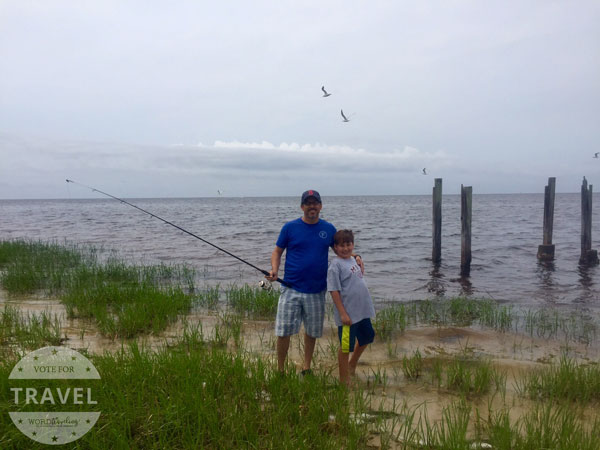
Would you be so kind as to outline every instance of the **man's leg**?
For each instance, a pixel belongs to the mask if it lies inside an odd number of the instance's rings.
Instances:
[[[316,338],[308,335],[305,332],[304,337],[304,364],[303,369],[306,370],[310,369],[316,341]]]
[[[278,368],[279,372],[284,373],[285,364],[290,342],[290,336],[282,336],[284,337],[277,336],[277,350]]]
[[[285,363],[289,348],[291,336],[298,333],[300,329],[301,315],[301,306],[297,297],[300,294],[292,289],[287,288],[282,290],[279,300],[275,325],[275,333],[277,337],[277,362],[279,372],[284,373]]]
[[[304,364],[303,369],[306,370],[310,369],[313,355],[317,338],[322,336],[325,313],[325,290],[319,293],[309,294],[303,295],[303,319],[305,331],[304,340]]]

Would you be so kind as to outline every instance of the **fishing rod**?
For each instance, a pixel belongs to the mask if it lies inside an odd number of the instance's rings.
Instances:
[[[158,216],[152,213],[122,199],[100,190],[66,178],[66,182],[76,184],[92,190],[93,192],[97,192],[141,211],[195,238],[211,246],[224,253],[257,270],[266,276],[269,276],[269,272],[260,268],[245,260],[222,248],[177,225]],[[279,278],[276,278],[278,282],[287,287],[291,286],[286,282]]]

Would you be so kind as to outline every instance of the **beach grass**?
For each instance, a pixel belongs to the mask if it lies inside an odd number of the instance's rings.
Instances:
[[[587,363],[579,363],[566,356],[562,356],[558,363],[526,373],[516,384],[516,388],[521,395],[534,399],[557,399],[581,403],[600,402],[600,366],[599,362]]]
[[[476,326],[503,332],[514,332],[525,333],[532,337],[562,339],[566,342],[575,342],[590,344],[598,339],[599,331],[599,318],[583,311],[566,311],[550,308],[528,309],[502,304],[490,299],[457,297],[446,299],[428,299],[413,301],[401,304],[384,304],[377,312],[373,324],[376,334],[376,338],[382,341],[391,341],[402,335],[408,326],[428,325],[466,327]]]
[[[266,290],[259,287],[253,287],[246,285],[241,287],[233,286],[226,290],[226,300],[228,305],[236,311],[244,314],[252,318],[267,318],[274,317],[277,310],[279,292],[274,290]]]
[[[9,293],[18,294],[32,293],[40,290],[44,290],[50,293],[57,293],[68,285],[70,277],[70,271],[88,262],[94,253],[94,249],[90,247],[87,252],[82,248],[75,245],[36,241],[14,240],[16,241],[0,241],[0,283]]]
[[[371,368],[366,380],[349,391],[333,377],[335,365],[319,364],[313,376],[300,377],[291,363],[283,376],[276,371],[273,357],[245,350],[244,330],[247,319],[274,319],[279,293],[250,286],[215,286],[197,289],[192,269],[176,266],[136,266],[114,257],[97,260],[94,250],[69,247],[63,256],[55,255],[55,244],[11,242],[0,251],[0,275],[14,273],[14,280],[28,280],[24,289],[3,286],[11,292],[44,292],[57,294],[66,307],[68,316],[94,321],[104,336],[132,339],[118,350],[88,355],[103,377],[95,387],[102,412],[100,422],[70,448],[235,448],[280,449],[353,448],[460,449],[483,448],[485,443],[496,449],[600,449],[600,417],[590,412],[600,399],[600,365],[592,360],[584,363],[563,357],[557,364],[527,372],[515,380],[516,393],[531,406],[520,416],[511,415],[512,404],[505,401],[507,374],[486,359],[476,357],[467,343],[459,353],[430,357],[426,348],[395,360],[404,375],[391,377],[387,360]],[[399,337],[411,326],[425,324],[437,327],[486,327],[500,332],[521,331],[532,337],[558,337],[588,344],[597,337],[596,322],[588,316],[556,311],[522,311],[493,301],[462,298],[426,300],[380,308],[373,323],[379,339],[387,343],[389,358],[397,358]],[[12,425],[6,413],[12,409],[7,377],[23,350],[61,344],[61,320],[47,312],[23,315],[14,307],[6,304],[0,315],[0,448],[39,448]],[[426,404],[411,404],[385,393],[403,392],[402,382],[417,390],[434,392],[446,401],[437,420],[430,419]],[[146,334],[158,335],[178,320],[184,321],[179,337],[151,350],[133,338]],[[192,325],[185,316],[196,307],[204,307],[217,316],[210,336],[206,336],[201,321]],[[336,340],[327,353],[335,361]],[[28,264],[34,267],[29,273],[23,268]],[[480,410],[488,399],[488,410]]]
[[[281,375],[262,360],[245,356],[243,352],[230,352],[189,334],[175,344],[152,352],[134,343],[118,352],[89,356],[102,376],[100,390],[94,393],[102,412],[99,422],[80,440],[73,444],[73,448],[161,449],[170,448],[200,448],[207,449],[240,448],[288,449],[292,448],[361,449],[365,446],[366,425],[353,421],[350,412],[362,413],[364,406],[349,396],[346,388],[326,377],[317,375],[303,379],[291,372]],[[9,423],[8,413],[12,401],[6,388],[0,395],[0,428],[7,431],[0,438],[0,446],[5,449],[32,448],[32,442]],[[6,380],[12,365],[4,361],[0,366],[0,379]]]
[[[143,333],[158,333],[177,320],[178,316],[189,312],[193,301],[194,283],[194,271],[186,266],[176,265],[135,265],[129,264],[112,255],[99,262],[95,248],[33,241],[1,241],[0,246],[0,284],[11,294],[40,293],[57,295],[66,307],[69,318],[81,318],[95,320],[102,334],[114,338],[130,338]]]
[[[61,331],[61,323],[57,315],[46,311],[38,313],[22,313],[19,308],[9,305],[5,305],[0,311],[0,346],[7,347],[18,347],[24,349],[35,349],[49,345],[58,345],[62,342]]]

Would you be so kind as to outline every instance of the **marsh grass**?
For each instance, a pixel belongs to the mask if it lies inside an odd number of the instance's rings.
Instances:
[[[409,312],[407,311],[408,307],[403,304],[388,307],[377,312],[373,325],[377,338],[383,341],[390,341],[395,336],[404,332],[408,325],[408,318]]]
[[[208,286],[194,298],[194,305],[199,307],[208,309],[210,311],[214,311],[218,309],[221,293],[220,285],[218,284],[214,286]]]
[[[534,399],[557,399],[583,403],[594,402],[600,402],[600,364],[581,364],[563,355],[558,363],[548,367],[529,372],[516,382],[517,391],[522,395]]]
[[[199,291],[193,287],[193,272],[169,266],[138,267],[110,257],[99,264],[92,249],[79,256],[51,256],[53,244],[13,244],[0,243],[0,265],[3,277],[17,258],[35,267],[27,274],[19,267],[9,285],[25,280],[24,288],[59,293],[70,317],[81,317],[96,321],[103,334],[113,337],[133,337],[141,333],[159,333],[183,315],[183,333],[176,343],[151,351],[134,342],[116,352],[90,357],[102,375],[97,394],[102,413],[99,423],[71,448],[254,448],[258,449],[319,448],[368,448],[367,441],[374,436],[381,437],[381,448],[428,448],[455,449],[478,448],[479,442],[488,442],[494,449],[600,449],[600,419],[592,415],[592,420],[579,413],[573,402],[591,403],[598,400],[598,365],[581,365],[567,360],[538,374],[517,386],[518,392],[537,401],[530,412],[512,420],[506,402],[496,411],[489,401],[487,414],[481,416],[474,406],[490,395],[506,391],[506,374],[494,368],[489,361],[475,359],[467,344],[461,354],[445,358],[422,358],[419,352],[403,358],[401,367],[406,380],[430,383],[458,400],[443,408],[440,420],[430,421],[424,405],[393,404],[370,409],[372,394],[391,388],[392,379],[384,367],[378,365],[368,376],[367,390],[346,391],[325,368],[315,370],[315,376],[299,378],[291,364],[283,377],[276,371],[273,363],[257,354],[244,351],[244,318],[273,318],[279,294],[248,286],[223,289],[219,286]],[[374,324],[379,337],[388,343],[388,354],[397,355],[392,340],[412,324],[484,326],[502,331],[517,330],[520,325],[532,336],[558,336],[590,343],[596,336],[596,323],[587,317],[549,312],[524,314],[521,325],[518,311],[493,301],[459,298],[440,301],[428,300],[395,306],[379,311]],[[34,348],[60,344],[60,321],[48,314],[23,316],[6,306],[0,318],[0,448],[31,448],[33,443],[12,426],[6,412],[13,409],[6,380],[19,355],[13,348]],[[207,341],[201,323],[191,326],[184,317],[193,305],[216,310],[219,320]],[[335,356],[336,340],[317,352]],[[46,262],[35,265],[29,257],[37,253]],[[275,341],[270,333],[266,346],[274,349]],[[393,379],[400,379],[397,367]],[[557,405],[554,401],[569,400]]]
[[[0,281],[9,293],[28,293],[42,291],[48,294],[57,294],[65,305],[69,318],[93,319],[97,324],[101,333],[112,338],[130,338],[142,333],[158,334],[177,319],[178,315],[187,313],[191,307],[194,288],[194,271],[185,266],[170,266],[162,264],[151,266],[130,265],[112,255],[103,262],[98,262],[97,253],[93,247],[82,247],[39,242],[17,241],[2,241],[0,245],[0,261],[2,269]]]
[[[235,286],[229,287],[226,291],[226,300],[228,305],[239,313],[243,313],[252,318],[270,318],[275,316],[279,297],[279,292],[274,290],[266,290],[259,287],[253,287],[246,285],[241,287]]]
[[[389,304],[378,310],[373,324],[377,338],[382,341],[390,341],[403,334],[407,327],[413,325],[459,326],[464,327],[479,326],[502,332],[510,331],[527,333],[532,337],[564,339],[566,343],[575,342],[589,344],[597,340],[599,332],[599,318],[584,312],[567,312],[555,309],[541,308],[537,310],[515,308],[510,305],[504,305],[490,299],[482,299],[458,297],[449,299],[428,299],[399,304]]]
[[[68,285],[70,278],[70,271],[90,261],[95,253],[94,249],[90,247],[85,251],[78,246],[66,244],[62,245],[55,243],[46,243],[39,241],[30,241],[16,240],[14,241],[0,241],[0,268],[2,272],[0,276],[0,283],[10,293],[19,294],[30,293],[42,290],[52,293],[58,293]]]
[[[493,382],[498,378],[493,367],[489,361],[479,361],[475,362],[456,359],[449,364],[446,371],[446,388],[452,391],[458,392],[466,396],[472,395],[476,396],[480,396],[489,392],[492,386],[498,386]]]
[[[175,322],[180,314],[184,314],[190,310],[192,302],[192,296],[184,292],[179,288],[159,288],[150,284],[123,284],[114,282],[94,283],[72,289],[61,298],[67,309],[67,316],[95,320],[101,333],[109,337],[130,338],[142,333],[151,333],[156,334],[165,330],[168,325]]]
[[[90,357],[102,377],[99,390],[94,395],[102,412],[99,421],[73,448],[104,449],[108,448],[133,449],[197,448],[210,449],[237,448],[283,449],[298,448],[340,449],[365,449],[366,425],[353,422],[350,411],[361,413],[362,401],[354,401],[345,388],[326,377],[316,376],[302,379],[291,373],[282,376],[261,360],[230,352],[201,339],[200,335],[187,334],[178,343],[156,351],[150,351],[133,344],[116,353]],[[10,424],[7,412],[13,405],[7,389],[0,391],[0,428],[7,431],[0,438],[0,446],[7,449],[30,448],[33,443]],[[0,366],[0,379],[6,380],[12,365],[2,362]]]
[[[419,351],[420,350],[416,350],[411,357],[403,356],[402,361],[402,370],[406,379],[411,380],[417,380],[421,375],[423,368],[423,359]]]
[[[491,411],[485,420],[478,418],[476,424],[478,431],[495,449],[508,450],[550,449],[565,450],[591,450],[600,448],[600,422],[597,418],[591,422],[587,422],[571,408],[567,408],[563,405],[557,405],[550,403],[540,403],[513,424],[509,416],[509,409],[505,408],[498,411]]]
[[[44,311],[38,314],[34,313],[23,314],[18,308],[8,305],[4,305],[4,308],[0,312],[0,346],[11,346],[23,349],[34,349],[49,345],[58,345],[62,342],[61,333],[61,324],[57,315],[53,315],[49,312]]]

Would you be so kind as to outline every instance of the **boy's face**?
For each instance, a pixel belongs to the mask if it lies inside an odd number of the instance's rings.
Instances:
[[[338,244],[334,244],[334,252],[340,257],[346,259],[351,257],[354,249],[354,243],[352,242],[345,242]]]

